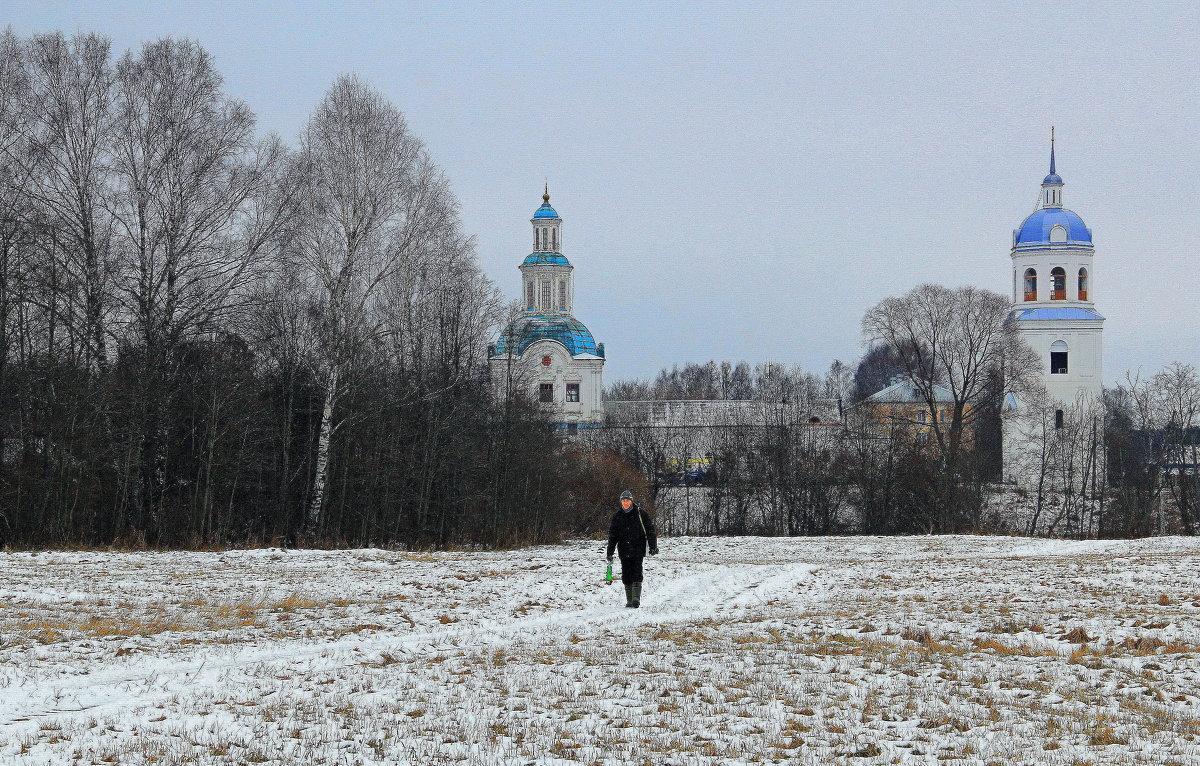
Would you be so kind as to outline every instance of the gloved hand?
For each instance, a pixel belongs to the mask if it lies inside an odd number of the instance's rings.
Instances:
[[[614,559],[614,557],[610,555],[606,557],[606,560],[608,564],[612,564]]]
[[[657,555],[659,551],[657,547],[651,547],[649,550],[649,554],[652,555]]]

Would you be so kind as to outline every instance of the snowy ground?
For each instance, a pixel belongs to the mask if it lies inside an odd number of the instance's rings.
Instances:
[[[1169,538],[1132,542],[1067,542],[1005,538],[663,539],[661,557],[648,560],[644,608],[624,610],[620,585],[601,584],[601,543],[584,542],[503,553],[410,554],[384,551],[101,554],[87,553],[0,554],[0,761],[42,763],[209,763],[732,764],[737,763],[1200,764],[1200,540]]]

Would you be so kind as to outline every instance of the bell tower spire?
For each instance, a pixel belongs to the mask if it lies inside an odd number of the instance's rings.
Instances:
[[[535,212],[531,220],[534,232],[534,241],[533,252],[538,253],[561,253],[561,228],[562,220],[550,203],[550,197],[548,189],[548,181],[544,184],[543,203]]]
[[[1050,171],[1043,181],[1040,199],[1041,207],[1046,208],[1062,208],[1062,192],[1063,182],[1061,177],[1057,175],[1055,165],[1055,143],[1054,126],[1052,126],[1051,137]]]
[[[1054,125],[1050,125],[1050,175],[1054,175]]]
[[[566,257],[561,254],[561,231],[562,219],[551,205],[548,184],[544,185],[543,202],[530,219],[533,227],[534,239],[533,251],[521,265],[525,290],[525,311],[543,314],[559,312],[570,314],[573,303],[573,268]]]

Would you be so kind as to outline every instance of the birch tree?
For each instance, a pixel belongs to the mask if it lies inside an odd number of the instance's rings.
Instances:
[[[435,254],[423,248],[436,239],[440,228],[454,223],[447,215],[453,204],[445,181],[417,137],[411,133],[402,114],[379,93],[352,75],[340,77],[321,101],[303,131],[297,171],[300,182],[299,215],[287,247],[294,267],[304,275],[316,312],[317,358],[314,363],[324,390],[307,522],[310,533],[321,527],[332,440],[340,424],[338,406],[350,382],[345,377],[349,363],[369,341],[378,341],[385,330],[379,304],[382,286],[418,253]]]

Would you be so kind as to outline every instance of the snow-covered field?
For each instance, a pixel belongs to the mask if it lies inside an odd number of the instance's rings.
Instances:
[[[723,764],[731,763],[1200,764],[1200,540],[1174,538],[1082,543],[986,537],[788,539],[664,538],[661,557],[648,560],[643,609],[624,609],[620,584],[602,584],[602,542],[582,542],[502,553],[411,554],[378,550],[135,554],[75,553],[0,554],[0,762],[54,763]]]

